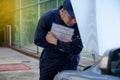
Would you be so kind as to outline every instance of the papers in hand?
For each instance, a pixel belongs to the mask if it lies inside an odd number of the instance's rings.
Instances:
[[[67,40],[71,40],[74,30],[74,29],[66,27],[65,26],[53,23],[52,26],[51,31],[55,36],[58,40],[64,41]]]

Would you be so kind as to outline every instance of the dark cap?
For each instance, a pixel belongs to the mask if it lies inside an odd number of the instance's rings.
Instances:
[[[74,12],[72,7],[71,2],[70,0],[64,0],[63,4],[63,8],[68,12],[70,16],[75,18]]]

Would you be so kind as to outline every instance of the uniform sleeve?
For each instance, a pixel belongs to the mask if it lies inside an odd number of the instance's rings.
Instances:
[[[77,39],[75,40],[71,41],[73,42],[66,42],[68,43],[64,42],[58,40],[57,44],[58,42],[57,47],[60,51],[62,51],[66,53],[79,54],[82,50],[83,46],[81,40],[82,39]]]
[[[52,48],[55,46],[53,45],[48,43],[45,38],[46,35],[49,30],[49,23],[47,22],[50,22],[46,20],[48,20],[46,16],[43,15],[40,19],[37,26],[34,37],[34,43],[38,46],[45,48]]]

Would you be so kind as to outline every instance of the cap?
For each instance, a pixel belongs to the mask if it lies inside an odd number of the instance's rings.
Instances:
[[[68,12],[71,17],[75,17],[74,12],[72,7],[71,2],[70,0],[64,0],[63,4],[63,8]]]

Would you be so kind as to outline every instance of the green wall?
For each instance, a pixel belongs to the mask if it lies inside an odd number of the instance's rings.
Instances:
[[[15,46],[24,46],[28,45],[33,44],[34,34],[34,32],[36,28],[38,21],[41,15],[46,11],[50,9],[55,8],[62,4],[63,0],[15,0],[15,10],[14,21],[14,25],[12,27],[12,45]]]

